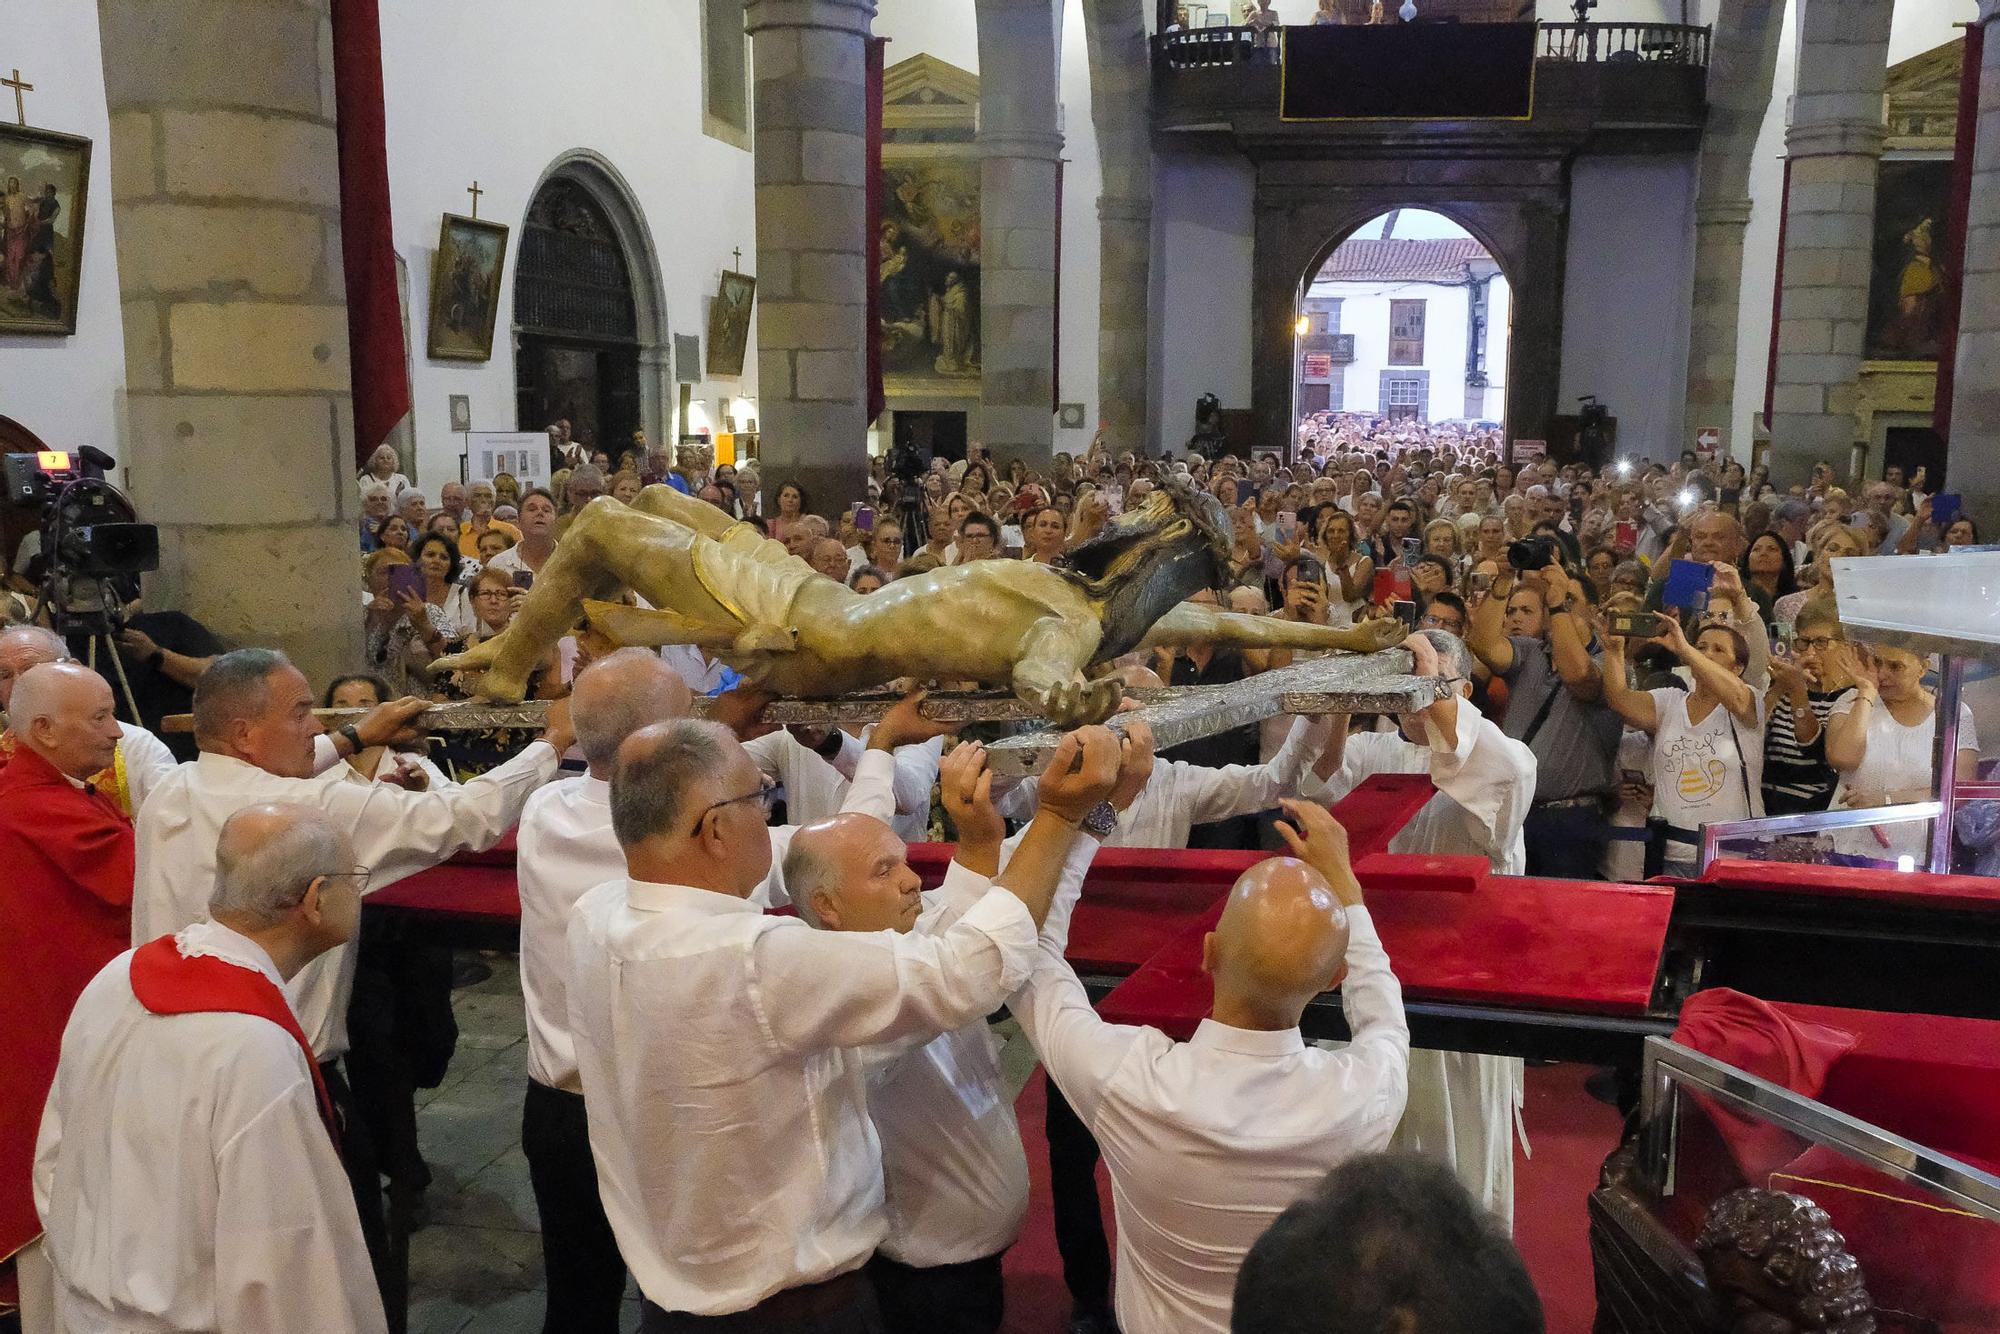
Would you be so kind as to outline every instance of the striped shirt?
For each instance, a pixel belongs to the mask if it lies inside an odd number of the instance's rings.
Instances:
[[[1833,692],[1808,691],[1808,705],[1820,722],[1820,731],[1810,744],[1801,743],[1796,736],[1794,707],[1790,696],[1774,691],[1765,738],[1765,763],[1762,786],[1767,815],[1774,816],[1826,810],[1839,777],[1825,758],[1826,723],[1834,705],[1851,687]]]

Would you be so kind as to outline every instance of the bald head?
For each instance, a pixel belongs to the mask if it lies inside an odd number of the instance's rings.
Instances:
[[[1742,526],[1735,516],[1719,512],[1703,512],[1688,523],[1690,559],[1706,563],[1733,563],[1741,558],[1745,544]]]
[[[786,891],[803,919],[817,928],[845,931],[910,931],[921,912],[921,880],[908,865],[905,844],[886,823],[862,813],[844,813],[800,828],[789,846],[783,868]]]
[[[692,695],[684,680],[654,650],[624,647],[595,660],[576,677],[570,702],[578,743],[594,776],[608,780],[621,743],[648,724],[687,717],[691,711]]]
[[[259,941],[288,980],[310,960],[351,938],[358,927],[362,884],[349,836],[319,808],[287,803],[261,803],[238,809],[222,825],[216,851],[216,881],[208,904],[212,918]]]
[[[830,578],[845,582],[851,561],[846,547],[836,539],[827,537],[815,540],[808,552],[808,563],[818,572]]]
[[[38,625],[15,625],[0,631],[0,710],[11,709],[11,695],[14,684],[29,668],[41,664],[61,661],[69,657],[66,642],[52,631]]]
[[[8,724],[17,737],[51,765],[70,777],[82,781],[112,765],[121,733],[109,684],[93,670],[71,662],[44,662],[28,668],[14,684]]]
[[[1273,857],[1253,865],[1233,884],[1217,927],[1204,942],[1204,963],[1215,984],[1217,1016],[1244,1016],[1260,1028],[1294,1027],[1308,1001],[1337,983],[1343,972],[1349,936],[1347,915],[1332,887],[1318,871],[1291,857]]]

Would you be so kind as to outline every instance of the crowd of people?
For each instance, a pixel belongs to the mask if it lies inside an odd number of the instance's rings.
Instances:
[[[1005,1004],[1047,1071],[1051,1207],[1077,1332],[1314,1329],[1539,1330],[1540,1309],[1510,1242],[1519,1061],[1411,1047],[1398,985],[1328,807],[1374,773],[1428,773],[1438,791],[1390,849],[1479,856],[1500,873],[1612,879],[1693,869],[1700,826],[1774,813],[1900,804],[1929,794],[1934,697],[1915,655],[1845,641],[1833,595],[1834,558],[1947,550],[1979,540],[1969,519],[1893,470],[1853,507],[1828,466],[1784,490],[1731,462],[1512,463],[1482,429],[1315,420],[1291,458],[1058,454],[1050,464],[933,460],[899,477],[877,461],[864,500],[828,517],[798,483],[635,441],[615,464],[552,428],[552,485],[446,484],[433,505],[382,451],[360,476],[363,661],[320,683],[269,649],[175,653],[149,638],[126,651],[190,680],[196,754],[183,762],[115,712],[110,684],[40,625],[0,631],[0,855],[20,871],[0,893],[0,954],[47,984],[0,990],[13,1081],[0,1097],[0,1238],[30,1328],[382,1329],[384,1177],[422,1191],[422,1161],[394,1161],[369,1093],[387,1044],[406,1066],[431,1044],[381,1020],[378,941],[356,948],[362,895],[516,830],[529,1073],[521,1134],[542,1227],[550,1331],[615,1329],[629,1273],[645,1298],[642,1329],[997,1330],[1001,1264],[1029,1209],[1025,1152],[987,1017]],[[870,729],[767,727],[730,669],[694,649],[622,650],[579,627],[534,673],[547,730],[422,746],[421,711],[466,689],[431,664],[507,626],[568,525],[587,504],[640,504],[655,483],[710,503],[861,594],[948,563],[1063,559],[1160,486],[1211,496],[1232,540],[1226,572],[1200,601],[1318,625],[1399,617],[1417,670],[1452,687],[1418,714],[1272,721],[1156,755],[1144,725],[1076,730],[1041,776],[1010,784],[908,698]],[[1215,1004],[1190,1042],[1101,1021],[1064,957],[1070,915],[1097,847],[1268,847],[1230,890],[1207,957]],[[1113,663],[1129,687],[1242,680],[1297,655],[1195,646]],[[1823,855],[1886,862],[1923,854],[1921,824],[1844,830]],[[1334,1051],[1303,1040],[1303,1007],[1338,981],[1353,1041]],[[920,839],[957,844],[944,885],[924,892],[904,849]],[[1991,857],[2000,822],[1985,801],[1960,811],[1961,841]],[[1101,1159],[1115,1188],[1116,1266],[1095,1177]],[[315,704],[366,710],[326,734]],[[1969,774],[1979,746],[1967,714],[1957,760]]]

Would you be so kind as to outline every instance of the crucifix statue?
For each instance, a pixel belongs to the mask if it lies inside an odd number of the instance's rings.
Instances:
[[[478,217],[478,203],[480,195],[484,193],[476,179],[468,189],[468,193],[472,196],[472,206],[471,217],[476,221]]]
[[[8,79],[0,79],[0,87],[12,89],[16,100],[17,118],[19,124],[25,127],[24,93],[35,90],[35,85],[22,81],[21,71],[15,67]]]

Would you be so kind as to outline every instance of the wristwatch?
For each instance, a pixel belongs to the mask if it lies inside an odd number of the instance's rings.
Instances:
[[[339,726],[336,730],[337,734],[346,740],[352,748],[352,753],[358,755],[366,749],[358,730],[354,724],[346,723]]]
[[[1078,826],[1080,830],[1101,842],[1116,830],[1117,822],[1117,812],[1114,806],[1107,800],[1099,803],[1086,814]]]

